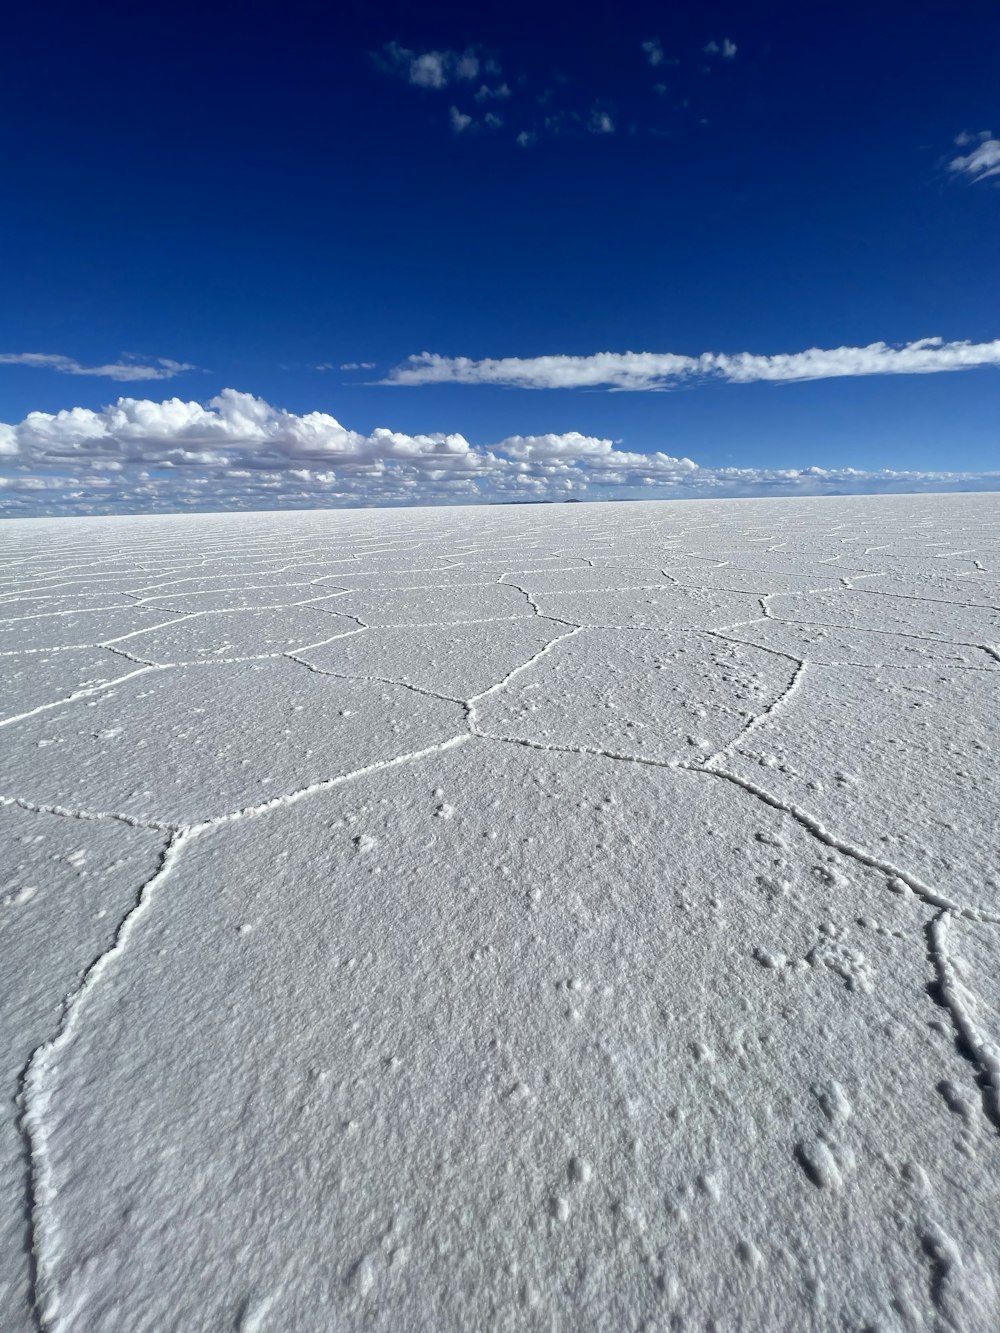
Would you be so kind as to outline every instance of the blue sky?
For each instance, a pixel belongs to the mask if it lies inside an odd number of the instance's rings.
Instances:
[[[1000,11],[995,4],[542,6],[292,4],[157,8],[113,3],[23,7],[6,20],[0,167],[0,512],[415,502],[994,486],[1000,462],[1000,264]]]

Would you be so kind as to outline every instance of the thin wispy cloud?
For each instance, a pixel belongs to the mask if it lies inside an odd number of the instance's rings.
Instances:
[[[171,379],[181,374],[199,370],[197,366],[167,358],[152,358],[152,364],[145,364],[136,359],[124,358],[116,362],[90,366],[82,364],[74,358],[61,354],[39,353],[0,353],[0,365],[16,365],[49,370],[65,375],[99,377],[121,382],[135,382]]]
[[[598,388],[626,391],[664,390],[699,380],[718,380],[741,384],[760,382],[778,383],[873,375],[926,374],[1000,365],[1000,339],[984,343],[948,341],[932,336],[897,347],[879,341],[862,347],[812,348],[800,352],[769,355],[710,353],[693,356],[671,353],[631,352],[606,352],[585,356],[557,355],[528,358],[507,357],[476,360],[463,357],[447,357],[427,352],[415,355],[393,370],[380,382],[387,385],[476,384],[537,389]]]
[[[949,169],[954,173],[966,176],[974,183],[993,177],[1000,176],[1000,139],[993,138],[990,131],[983,131],[974,136],[965,133],[958,136],[955,141],[956,146],[964,147],[970,144],[975,145],[970,152],[955,157],[949,163]]]
[[[376,362],[353,362],[343,363],[338,366],[341,371],[347,371],[370,370],[375,368]],[[334,367],[325,365],[317,368],[327,369],[331,369]]]
[[[623,448],[621,442],[576,432],[512,435],[491,444],[472,444],[460,433],[409,434],[382,427],[367,434],[351,430],[326,412],[293,413],[229,388],[207,403],[123,398],[100,410],[76,408],[55,413],[33,412],[16,425],[0,425],[0,511],[10,514],[45,508],[50,512],[92,512],[199,507],[251,508],[290,505],[424,504],[658,496],[804,494],[1000,486],[1000,473],[800,468],[703,468],[690,458],[659,451],[640,453]]]

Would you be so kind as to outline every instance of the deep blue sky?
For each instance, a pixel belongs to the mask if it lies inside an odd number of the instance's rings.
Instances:
[[[947,168],[960,133],[1000,132],[1000,6],[994,3],[609,5],[246,4],[200,8],[105,3],[16,7],[6,15],[0,102],[0,352],[60,354],[94,366],[128,355],[171,358],[206,368],[157,383],[123,383],[20,365],[0,365],[0,421],[16,424],[30,411],[102,406],[120,395],[207,400],[228,385],[295,412],[325,410],[355,430],[458,431],[477,444],[516,434],[577,430],[718,465],[991,469],[999,465],[1000,369],[779,384],[697,383],[663,394],[479,386],[375,387],[363,384],[419,351],[476,358],[612,351],[771,353],[927,337],[984,342],[1000,337],[1000,190]],[[474,50],[483,76],[436,89],[412,85],[400,60],[372,58],[391,41],[415,53]],[[314,370],[316,363],[376,362],[377,371]],[[665,58],[654,68],[639,44],[657,35]],[[448,119],[452,105],[479,124],[456,134]],[[511,95],[477,103],[472,94],[484,82]],[[737,47],[731,60],[703,49],[728,39]],[[501,128],[480,125],[486,110],[502,116]],[[606,112],[615,132],[589,132]]]

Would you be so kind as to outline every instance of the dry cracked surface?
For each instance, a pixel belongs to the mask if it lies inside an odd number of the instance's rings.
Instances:
[[[0,529],[0,923],[6,1108],[0,1123],[0,1325],[6,1330],[312,1329],[992,1329],[1000,1325],[1000,865],[996,765],[1000,725],[1000,507],[991,495],[24,521]]]

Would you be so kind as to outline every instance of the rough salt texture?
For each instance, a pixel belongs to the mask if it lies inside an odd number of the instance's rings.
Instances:
[[[1000,1326],[1000,782],[1000,507],[990,495],[12,522],[0,529],[0,927],[7,1111],[0,1125],[0,1327],[6,1330],[237,1329],[990,1329]]]

